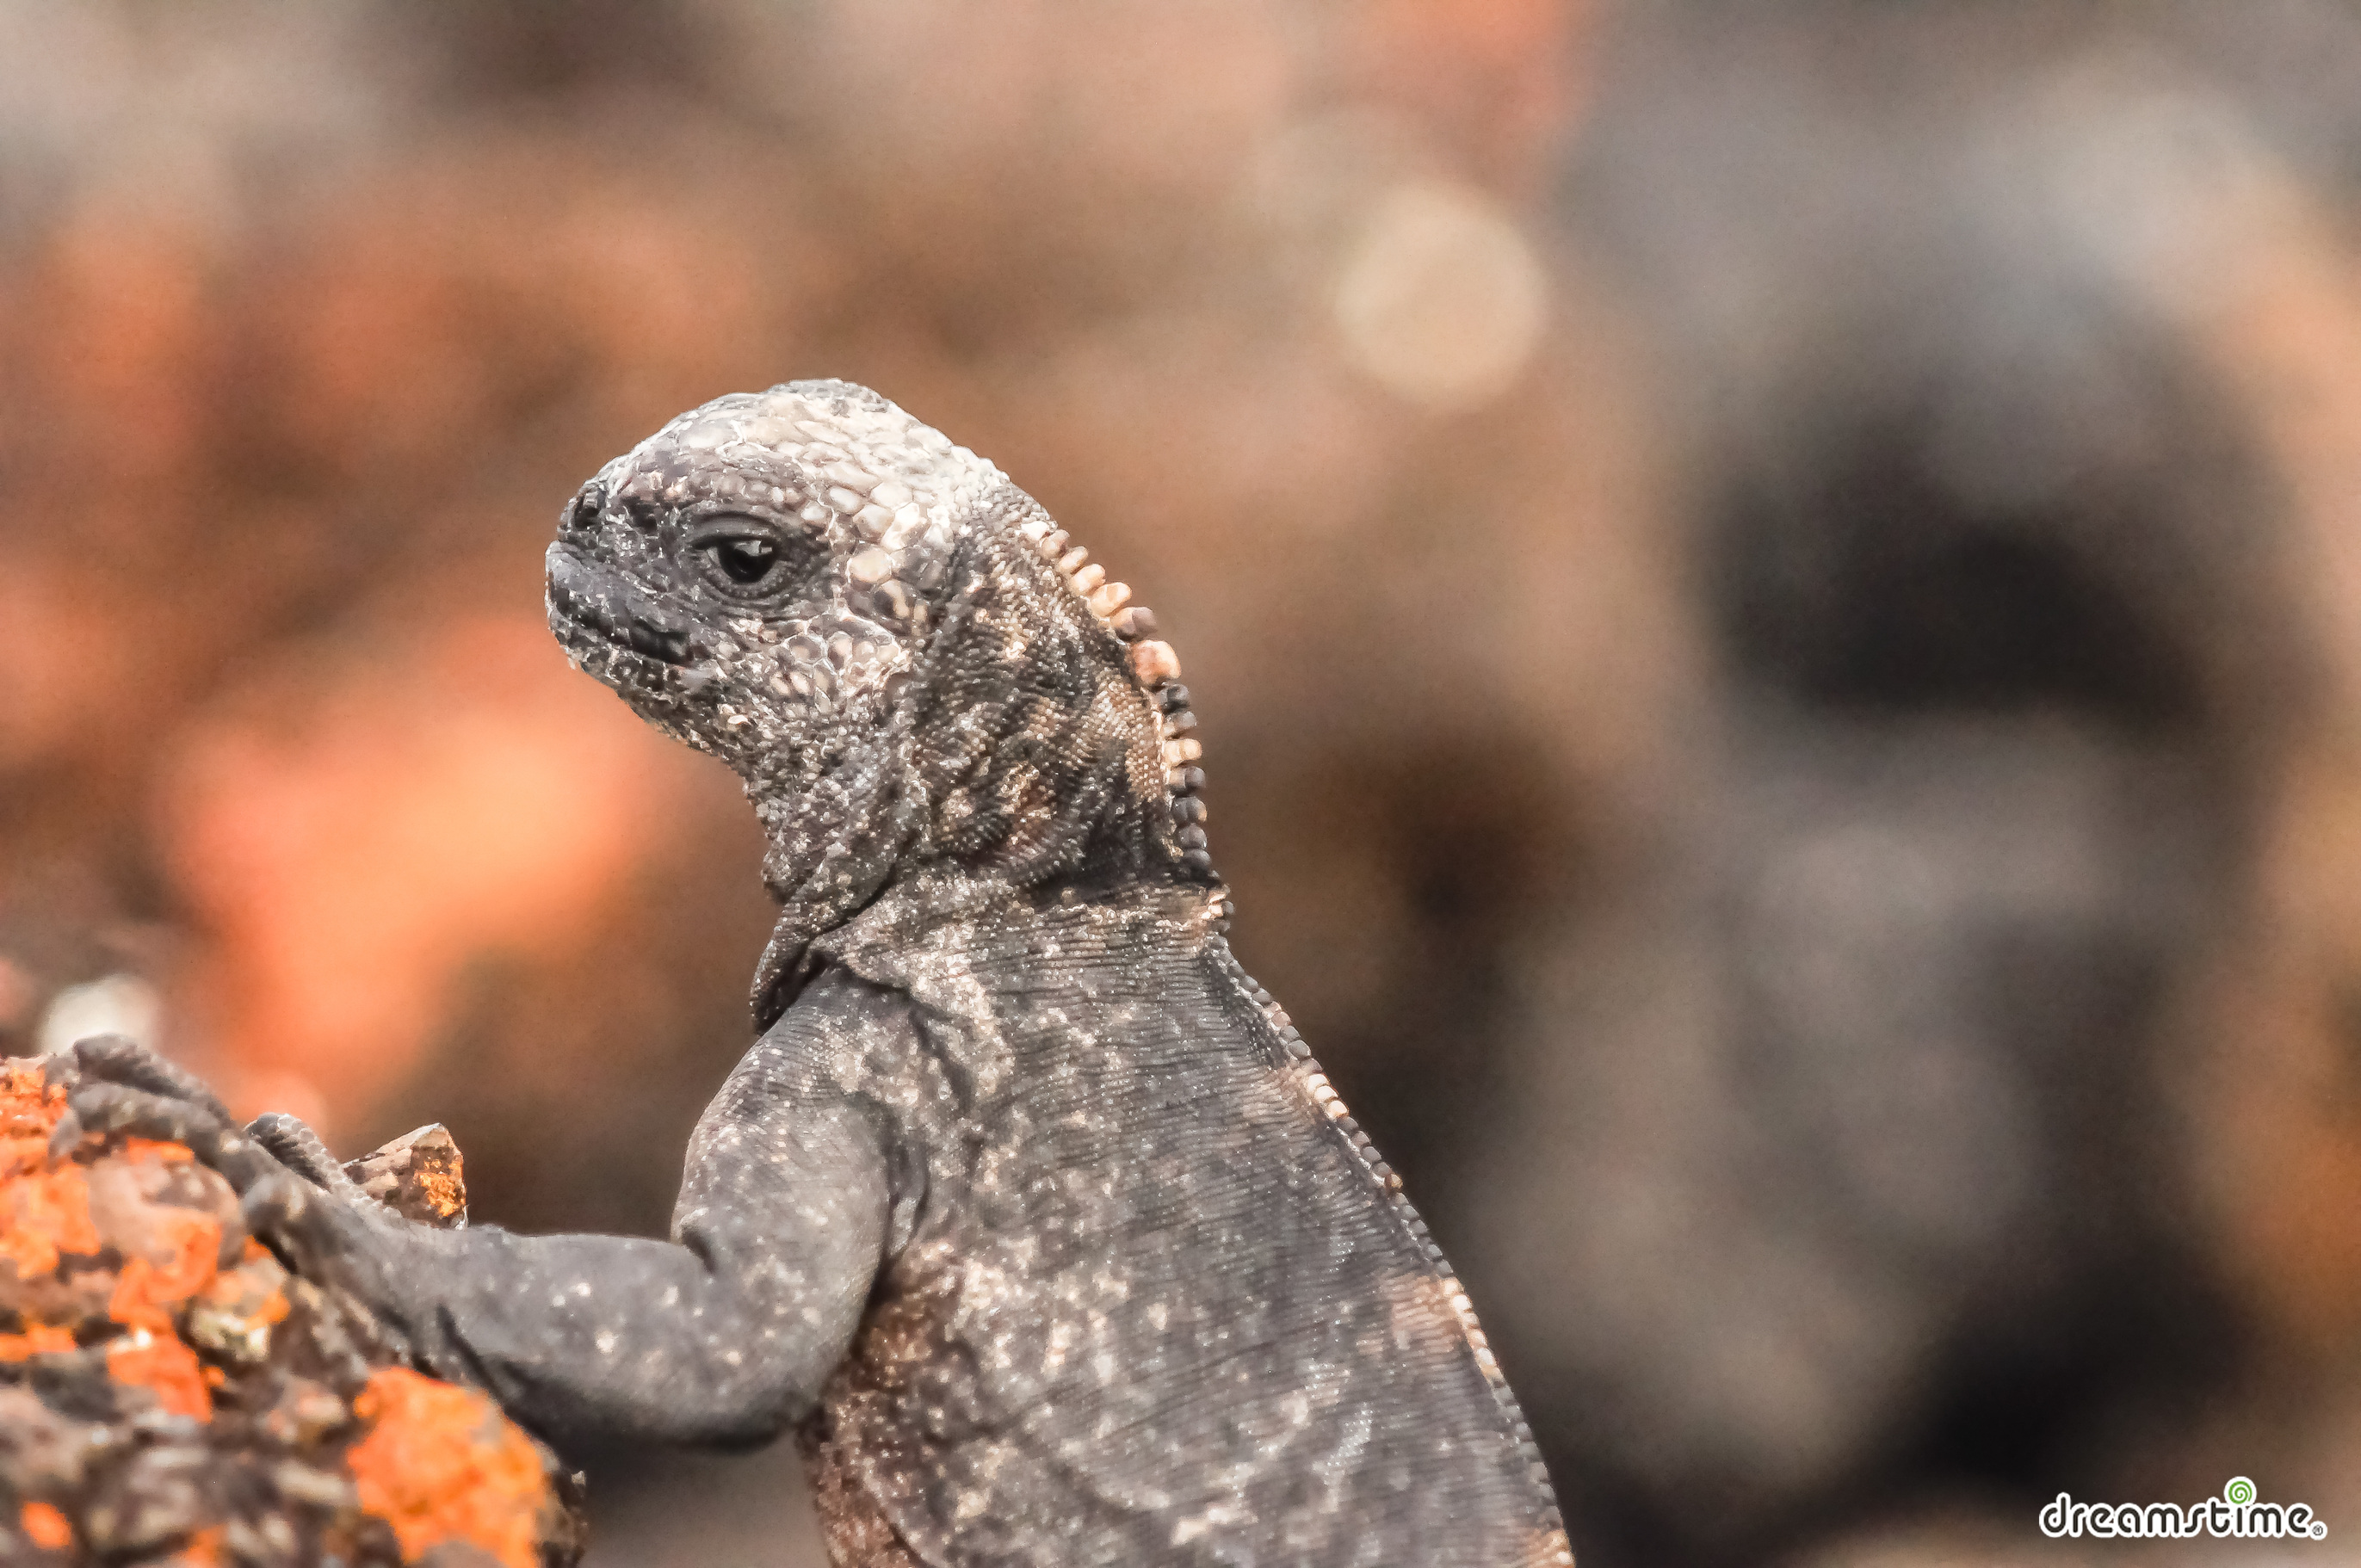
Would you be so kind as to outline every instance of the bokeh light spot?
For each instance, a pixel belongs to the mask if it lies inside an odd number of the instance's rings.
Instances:
[[[1514,224],[1487,198],[1464,187],[1416,181],[1395,187],[1380,198],[1338,281],[1334,301],[1335,320],[1352,360],[1396,396],[1433,409],[1473,407],[1506,390],[1532,355],[1546,318],[1547,285],[1540,261]]]

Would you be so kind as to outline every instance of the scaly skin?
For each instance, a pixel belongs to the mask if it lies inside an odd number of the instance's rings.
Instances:
[[[662,729],[737,770],[769,836],[763,875],[784,911],[754,989],[761,1035],[698,1126],[670,1242],[426,1229],[276,1170],[210,1110],[120,1071],[76,1098],[86,1125],[153,1125],[191,1138],[244,1178],[258,1231],[369,1305],[429,1370],[477,1381],[544,1431],[739,1443],[796,1426],[840,1564],[1543,1564],[1572,1561],[1539,1457],[1455,1279],[1281,1011],[1235,964],[1223,937],[1229,905],[1205,850],[1193,727],[1170,650],[1000,472],[859,387],[814,381],[721,399],[683,416],[600,472],[567,507],[549,564],[551,624],[571,657]]]

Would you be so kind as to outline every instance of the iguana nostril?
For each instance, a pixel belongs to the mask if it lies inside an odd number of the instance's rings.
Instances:
[[[585,488],[569,504],[561,519],[561,533],[586,533],[595,530],[605,503],[604,487],[594,483]]]

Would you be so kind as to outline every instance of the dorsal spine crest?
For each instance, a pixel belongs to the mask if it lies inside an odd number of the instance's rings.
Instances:
[[[1018,530],[1103,626],[1128,646],[1130,668],[1154,707],[1159,727],[1168,803],[1185,867],[1202,880],[1218,884],[1208,849],[1201,741],[1191,733],[1198,726],[1176,653],[1168,643],[1155,639],[1156,620],[1150,609],[1131,603],[1132,590],[1121,581],[1109,581],[1104,565],[1090,561],[1087,549],[1073,543],[1069,533],[1038,514],[1020,524]],[[1224,929],[1235,909],[1223,888],[1216,929]]]

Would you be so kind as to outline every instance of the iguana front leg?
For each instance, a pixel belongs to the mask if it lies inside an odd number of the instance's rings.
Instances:
[[[343,1289],[368,1308],[426,1371],[487,1387],[513,1416],[546,1433],[731,1444],[763,1441],[807,1412],[851,1339],[884,1253],[894,1201],[888,1119],[814,1065],[857,1058],[908,1030],[895,999],[843,981],[814,988],[741,1063],[702,1119],[692,1143],[671,1241],[587,1235],[522,1236],[488,1226],[451,1232],[412,1223],[376,1204],[314,1185],[282,1168],[203,1094],[177,1099],[153,1059],[102,1052],[86,1063],[71,1107],[88,1131],[128,1131],[181,1140],[240,1190],[250,1228],[303,1276]]]

